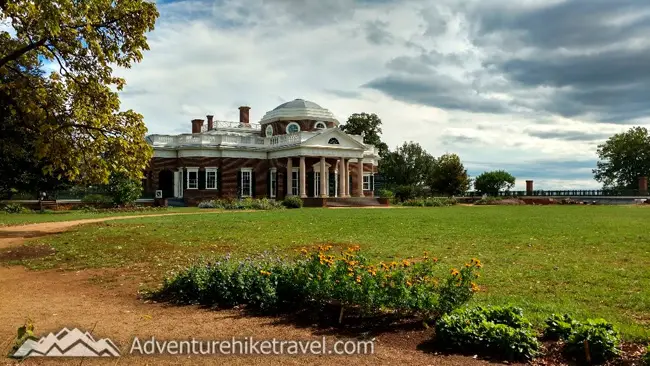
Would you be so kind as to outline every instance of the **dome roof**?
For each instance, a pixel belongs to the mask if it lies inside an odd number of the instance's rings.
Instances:
[[[336,123],[338,125],[339,123],[330,111],[313,102],[301,99],[295,99],[295,100],[281,104],[272,110],[266,113],[261,120],[260,123],[268,123],[283,120],[310,120],[332,122]]]

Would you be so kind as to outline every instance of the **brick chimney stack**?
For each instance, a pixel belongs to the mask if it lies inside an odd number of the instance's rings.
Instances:
[[[213,119],[214,116],[212,115],[207,115],[207,127],[208,131],[213,129],[214,126]]]
[[[251,108],[247,106],[241,106],[239,107],[240,115],[240,123],[247,125],[249,124],[249,112]]]
[[[640,177],[638,182],[639,194],[642,195],[648,195],[648,177]]]
[[[192,122],[192,132],[193,134],[197,133],[201,133],[202,128],[204,120],[202,119],[194,119],[190,122]]]
[[[526,180],[526,195],[531,196],[532,196],[533,192],[533,180]]]

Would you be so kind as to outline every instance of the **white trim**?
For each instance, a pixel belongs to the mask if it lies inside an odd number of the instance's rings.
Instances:
[[[292,193],[297,192],[292,195],[296,196],[300,196],[300,180],[301,182],[300,175],[300,168],[298,167],[292,167],[292,174],[290,178],[291,180],[292,178]],[[296,173],[296,178],[297,176],[295,183],[293,180],[293,173]]]
[[[269,190],[270,194],[270,198],[275,198],[277,194],[277,168],[273,167],[275,168],[270,168],[270,180],[269,184],[270,188]]]
[[[199,168],[197,167],[187,167],[186,170],[186,174],[187,188],[185,189],[192,190],[198,190],[199,182],[198,183],[199,177]],[[196,175],[195,183],[195,187],[191,187],[190,173],[195,173]]]
[[[241,174],[240,179],[240,186],[242,190],[241,194],[243,198],[244,197],[252,197],[253,191],[253,169],[251,168],[241,168],[240,170]],[[244,173],[249,173],[249,189],[246,195],[244,191],[243,192],[244,187]]]
[[[270,124],[265,127],[265,135],[266,137],[270,137],[272,136],[274,131],[273,130],[273,126]],[[269,130],[270,128],[270,132],[269,134]]]
[[[374,191],[374,187],[373,180],[371,177],[374,176],[374,173],[363,173],[363,183],[362,181],[364,191]],[[368,178],[368,188],[366,188],[366,184],[365,180],[367,176]]]
[[[218,179],[217,181],[218,173],[218,168],[214,167],[209,167],[211,168],[205,168],[205,189],[208,190],[217,190],[218,188]],[[209,183],[208,177],[210,173],[214,173],[214,187],[209,187],[208,185],[208,181]]]
[[[296,133],[301,131],[301,128],[299,124],[295,122],[291,122],[286,126],[285,131],[287,134]],[[294,132],[290,132],[289,130],[290,126],[294,126],[293,125],[297,126],[298,130],[299,131]]]

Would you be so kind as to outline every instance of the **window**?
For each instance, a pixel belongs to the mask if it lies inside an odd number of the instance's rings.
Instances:
[[[334,138],[330,138],[328,142],[328,144],[339,144],[339,143],[338,139]]]
[[[187,168],[186,178],[187,180],[187,189],[198,189],[198,168]]]
[[[275,168],[271,168],[270,173],[270,180],[269,184],[270,188],[270,197],[272,198],[276,197],[277,191],[277,169]]]
[[[297,197],[300,193],[300,188],[299,183],[300,185],[299,172],[299,168],[293,168],[292,175],[292,194]]]
[[[252,169],[248,168],[246,168],[241,170],[241,193],[242,197],[251,197],[252,195]]]
[[[266,130],[265,128],[265,133],[266,137],[271,137],[273,134],[273,127],[271,125],[267,125]]]
[[[363,190],[367,190],[369,191],[374,190],[372,176],[371,174],[364,174],[363,179]]]
[[[315,128],[318,129],[326,129],[326,124],[323,122],[318,122],[315,124]]]
[[[286,131],[288,134],[300,132],[300,126],[298,123],[294,122],[291,122],[287,125],[286,130]]]
[[[217,189],[217,168],[206,168],[206,172],[205,179],[206,179],[205,184],[206,189]]]

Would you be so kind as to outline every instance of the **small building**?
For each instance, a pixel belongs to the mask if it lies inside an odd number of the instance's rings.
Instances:
[[[292,195],[304,198],[349,197],[372,197],[379,156],[375,146],[364,144],[363,136],[347,134],[339,128],[340,123],[330,111],[310,101],[298,99],[280,105],[266,113],[258,123],[250,123],[249,118],[250,106],[239,107],[239,122],[216,121],[211,114],[204,119],[191,120],[191,133],[175,135],[149,135],[146,140],[153,147],[154,155],[145,173],[146,178],[145,189],[150,194],[160,190],[163,198],[183,199],[186,204],[193,205],[203,200],[221,198],[265,197],[280,199]]]

